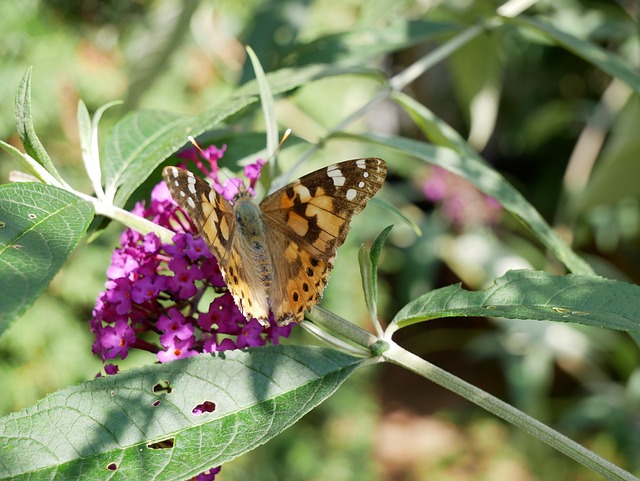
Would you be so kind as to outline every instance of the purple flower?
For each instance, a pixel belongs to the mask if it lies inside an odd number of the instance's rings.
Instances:
[[[221,466],[217,466],[219,467],[209,469],[209,470],[196,476],[193,481],[212,481],[214,480],[216,475],[220,472],[221,468]]]
[[[193,339],[182,340],[175,337],[167,346],[165,351],[159,351],[157,355],[159,361],[163,363],[175,360],[193,356],[198,354],[198,351],[191,349],[193,347],[194,343]]]
[[[125,359],[132,348],[153,352],[161,363],[206,352],[221,351],[280,342],[278,338],[288,336],[292,326],[263,328],[256,320],[247,321],[238,309],[226,287],[217,261],[207,247],[203,239],[196,236],[195,227],[184,211],[173,201],[165,184],[161,182],[152,189],[150,203],[138,202],[132,211],[176,232],[171,243],[163,244],[155,233],[143,235],[127,228],[120,237],[120,246],[113,251],[104,290],[96,300],[90,324],[94,337],[93,352],[104,360],[106,374],[117,374],[118,366],[106,360]],[[204,157],[199,157],[195,149],[190,149],[178,155],[184,159],[195,162],[196,166],[209,177],[213,186],[231,200],[242,184],[238,178],[220,183],[218,163],[227,148],[211,146],[204,150]],[[252,191],[259,178],[264,161],[259,160],[245,167],[245,174],[250,184],[247,190]],[[205,306],[201,301],[206,292],[214,292],[214,300]]]
[[[464,179],[436,166],[432,168],[430,177],[422,183],[422,187],[425,198],[431,201],[440,203],[442,216],[458,227],[481,224],[490,224],[498,222],[501,217],[502,209],[495,199],[482,193],[470,183]]]
[[[242,329],[237,338],[237,347],[241,349],[247,347],[253,347],[265,345],[265,339],[262,337],[263,333],[263,326],[255,319],[251,319]]]
[[[123,319],[119,319],[114,326],[106,326],[101,332],[99,341],[103,355],[103,360],[110,359],[120,356],[123,360],[127,357],[129,346],[132,345],[136,338],[134,330],[129,325],[127,321]]]
[[[160,337],[160,341],[162,345],[168,348],[173,344],[174,338],[184,341],[193,338],[194,326],[192,323],[188,322],[184,315],[176,308],[170,308],[167,314],[162,314],[156,324],[157,328],[164,333]]]

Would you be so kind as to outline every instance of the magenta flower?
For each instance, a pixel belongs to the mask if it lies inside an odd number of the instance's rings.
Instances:
[[[491,224],[499,221],[502,214],[502,209],[499,203],[493,198],[479,191],[470,183],[464,179],[436,166],[431,169],[431,175],[422,185],[423,192],[427,200],[440,203],[442,216],[458,227],[481,224]]]
[[[108,361],[118,358],[125,359],[132,348],[153,352],[161,363],[202,353],[279,343],[279,338],[288,336],[293,326],[264,328],[255,320],[247,321],[238,309],[224,283],[217,261],[201,238],[196,236],[195,228],[186,214],[173,201],[165,184],[161,182],[152,190],[150,203],[138,202],[132,211],[176,232],[171,244],[163,244],[155,234],[142,235],[130,229],[125,230],[120,237],[121,246],[113,252],[104,291],[98,296],[92,313],[91,329],[95,337],[93,352],[104,360],[106,374],[117,374],[118,366]],[[208,176],[215,189],[231,201],[240,184],[240,179],[228,179],[224,182],[218,181],[218,163],[227,148],[211,146],[204,150],[205,158],[198,157],[196,149],[187,149],[178,156],[195,162],[196,166]],[[260,160],[244,168],[251,191],[259,179],[264,161]],[[212,291],[215,297],[209,305],[203,306],[199,303],[206,291]]]

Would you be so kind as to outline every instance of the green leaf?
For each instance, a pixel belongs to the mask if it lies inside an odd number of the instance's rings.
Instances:
[[[201,355],[165,364],[150,366],[91,381],[56,392],[29,408],[0,419],[1,453],[0,478],[15,477],[34,480],[59,478],[101,480],[114,475],[118,479],[138,479],[171,480],[191,478],[208,469],[224,463],[264,443],[291,425],[333,393],[363,360],[324,348],[293,346],[272,346],[244,351],[237,350],[211,355]],[[198,405],[208,407],[211,412],[193,413]]]
[[[28,67],[17,92],[15,110],[17,131],[26,152],[51,174],[54,178],[64,185],[65,184],[40,141],[36,134],[32,120],[31,103],[31,76],[32,68]]]
[[[487,316],[514,319],[542,320],[575,323],[611,329],[633,332],[640,332],[640,322],[637,313],[640,302],[640,286],[599,277],[576,275],[555,276],[544,272],[523,270],[510,272],[494,281],[494,285],[479,291],[467,291],[456,285],[434,290],[409,303],[398,312],[389,328],[391,333],[400,328],[431,319],[453,317]]]
[[[102,173],[100,164],[100,160],[98,140],[98,132],[99,122],[103,114],[108,108],[120,104],[120,101],[116,101],[110,102],[102,106],[95,112],[93,120],[91,118],[84,102],[81,99],[78,104],[77,118],[78,118],[79,133],[82,156],[86,172],[90,180],[97,197],[101,199],[105,197],[102,185]]]
[[[116,206],[123,206],[131,195],[160,163],[186,143],[188,134],[195,137],[219,124],[258,100],[259,89],[256,82],[250,82],[239,89],[227,100],[194,116],[182,116],[172,113],[156,111],[139,111],[131,113],[120,121],[114,128],[107,139],[102,163],[105,182],[105,192],[107,199],[113,199]],[[322,65],[297,69],[284,69],[268,74],[267,78],[273,95],[282,93],[314,80],[331,76],[351,74],[374,75],[383,80],[384,76],[379,70],[361,67],[339,67]]]
[[[0,140],[0,148],[1,148],[10,155],[20,164],[23,169],[45,184],[61,186],[63,185],[55,178],[39,163],[29,155],[22,152],[12,145]]]
[[[284,59],[284,63],[291,65],[302,65],[343,62],[362,63],[371,58],[443,37],[459,31],[460,27],[454,24],[429,21],[400,19],[382,28],[363,28],[325,36],[298,47]]]
[[[106,187],[105,192],[107,199],[113,198],[116,205],[123,206],[130,196],[157,166],[186,143],[188,135],[196,136],[213,127],[258,100],[254,97],[240,97],[228,100],[195,116],[184,116],[167,112],[145,110],[133,112],[116,124],[106,141],[104,153],[103,166]]]
[[[0,185],[0,307],[0,333],[4,332],[10,323],[14,319],[30,306],[46,287],[68,256],[78,243],[93,218],[93,208],[91,204],[64,190],[48,185],[33,183]]]
[[[361,276],[366,303],[372,320],[377,323],[377,270],[379,257],[384,244],[394,225],[389,225],[377,236],[369,251],[363,244],[359,251],[359,260]]]
[[[385,242],[394,226],[393,225],[389,225],[378,235],[372,244],[370,252],[370,257],[373,269],[372,273],[375,277],[377,279],[377,270],[379,257]],[[374,280],[373,284],[377,289],[377,281],[378,280]]]
[[[387,79],[381,70],[362,66],[347,66],[325,65],[321,64],[319,65],[312,65],[300,68],[285,68],[272,72],[267,73],[266,76],[271,89],[272,95],[278,95],[289,91],[313,81],[325,78],[346,75],[364,75],[378,78],[382,84]],[[235,92],[234,97],[244,97],[248,96],[259,95],[259,88],[256,80],[245,84]]]
[[[457,153],[449,148],[437,146],[406,138],[390,136],[388,137],[371,134],[354,135],[350,134],[339,134],[343,137],[357,138],[382,145],[414,156],[425,161],[441,167],[465,179],[474,185],[481,191],[499,201],[502,206],[522,221],[541,242],[552,252],[573,272],[587,275],[593,273],[592,268],[570,248],[546,222],[534,207],[503,177],[496,171],[490,167],[476,154],[467,147],[460,147],[461,152]],[[456,147],[458,147],[458,142],[454,140]]]
[[[412,229],[416,236],[421,237],[423,234],[421,229],[419,225],[402,212],[398,207],[389,201],[381,197],[375,197],[370,200],[370,204],[384,209],[400,219],[403,223]]]
[[[587,61],[594,65],[613,77],[617,78],[629,85],[636,93],[640,93],[640,76],[629,67],[630,62],[615,55],[592,43],[557,29],[551,24],[538,18],[534,18],[523,15],[513,18],[505,18],[505,22],[508,22],[529,27],[544,34],[548,38]]]
[[[614,204],[624,198],[637,198],[640,193],[640,185],[637,180],[640,176],[640,162],[638,162],[638,154],[640,150],[640,137],[637,133],[640,122],[640,96],[634,95],[629,100],[627,104],[617,117],[608,136],[604,149],[599,157],[594,170],[585,189],[581,192],[574,201],[576,211],[580,213],[596,205],[603,204]]]
[[[362,286],[366,305],[372,320],[377,318],[377,298],[372,280],[374,277],[373,272],[373,268],[369,251],[363,243],[358,252],[358,257]]]
[[[269,163],[265,172],[267,175],[261,180],[267,187],[267,191],[271,180],[280,174],[275,154],[279,143],[278,134],[278,126],[276,118],[274,97],[272,93],[264,71],[256,54],[250,47],[247,47],[247,52],[251,61],[259,89],[261,105],[264,117],[266,132],[266,144],[268,155],[273,156],[273,161]]]

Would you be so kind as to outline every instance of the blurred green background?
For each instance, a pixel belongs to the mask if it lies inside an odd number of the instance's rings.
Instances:
[[[102,133],[130,109],[146,108],[194,114],[216,103],[254,76],[243,46],[252,46],[266,71],[334,59],[361,65],[357,53],[345,58],[312,42],[332,34],[382,28],[399,19],[428,19],[461,29],[494,12],[499,3],[488,1],[331,0],[249,1],[26,0],[0,3],[0,138],[18,146],[13,113],[14,94],[27,67],[33,64],[32,107],[37,132],[65,178],[76,188],[90,192],[82,170],[76,120],[77,101],[82,98],[91,112],[111,100],[124,99],[124,106],[106,112]],[[604,275],[637,283],[640,277],[639,135],[640,104],[626,87],[574,55],[526,31],[511,27],[481,36],[421,76],[406,91],[458,130],[537,207],[549,222]],[[275,440],[225,466],[217,479],[370,480],[596,480],[596,475],[455,396],[392,365],[358,372],[336,395]],[[396,334],[403,346],[528,412],[628,470],[640,473],[640,377],[638,348],[623,334],[565,325],[480,319],[447,319],[409,328]],[[429,289],[460,281],[478,289],[508,268],[559,269],[515,220],[496,211],[468,185],[417,162],[351,143],[331,142],[299,174],[325,163],[365,155],[384,155],[391,169],[385,196],[423,229],[420,238],[406,225],[396,225],[382,259],[381,316],[389,321],[404,303]],[[82,243],[38,302],[0,339],[1,414],[19,410],[61,387],[92,378],[102,366],[92,355],[88,320],[121,228],[114,223],[93,243]],[[543,15],[559,28],[618,53],[636,71],[640,63],[637,3],[621,1],[563,2],[537,2],[528,14]],[[314,82],[277,102],[279,124],[313,143],[374,95],[378,86],[370,79],[348,76]],[[359,243],[372,239],[389,221],[363,213],[342,250],[322,305],[367,326],[356,261]],[[353,126],[354,130],[422,137],[397,106],[387,102]],[[445,36],[365,61],[392,76],[447,40]],[[261,113],[258,109],[238,119],[238,129],[261,130]],[[435,177],[448,195],[436,203],[425,192]],[[4,183],[15,164],[0,152],[0,178]],[[131,355],[124,367],[155,361],[151,356]],[[288,342],[314,342],[302,332],[296,332]]]

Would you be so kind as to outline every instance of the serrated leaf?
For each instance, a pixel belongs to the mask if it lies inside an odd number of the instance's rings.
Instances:
[[[15,110],[17,131],[26,152],[51,174],[54,178],[64,185],[64,182],[51,160],[36,134],[32,120],[31,105],[31,75],[32,69],[30,66],[25,73],[16,95]]]
[[[499,201],[501,205],[524,223],[538,239],[566,265],[573,273],[588,274],[594,273],[591,267],[572,250],[546,222],[535,208],[500,174],[488,165],[476,154],[467,147],[460,147],[460,152],[456,152],[450,148],[437,146],[408,138],[392,136],[381,136],[373,134],[339,134],[343,137],[357,138],[382,145],[414,156],[432,164],[437,165],[465,179],[474,185],[481,191]]]
[[[0,478],[57,479],[130,479],[167,480],[188,479],[208,469],[224,463],[264,443],[291,425],[333,393],[363,360],[330,349],[298,346],[277,346],[199,356],[121,373],[116,376],[98,379],[58,391],[29,408],[0,419],[1,453]],[[206,409],[199,416],[193,413],[198,405]]]
[[[82,237],[93,217],[93,208],[91,204],[64,190],[48,185],[33,183],[0,185],[0,307],[0,333],[7,329],[10,323],[35,301],[52,279]]]
[[[511,271],[494,281],[493,285],[481,291],[467,291],[456,285],[434,290],[409,303],[397,313],[389,329],[393,332],[399,328],[436,318],[455,317],[486,316],[513,319],[541,320],[576,323],[598,327],[633,332],[640,332],[640,320],[637,315],[640,304],[640,286],[599,277],[576,275],[555,276],[543,271]]]
[[[538,18],[535,18],[524,15],[520,15],[513,18],[505,18],[505,22],[509,22],[519,25],[524,25],[544,34],[548,38],[587,61],[599,68],[608,74],[624,82],[632,88],[636,93],[640,93],[640,76],[629,67],[630,62],[613,54],[590,42],[560,30],[551,24]]]

